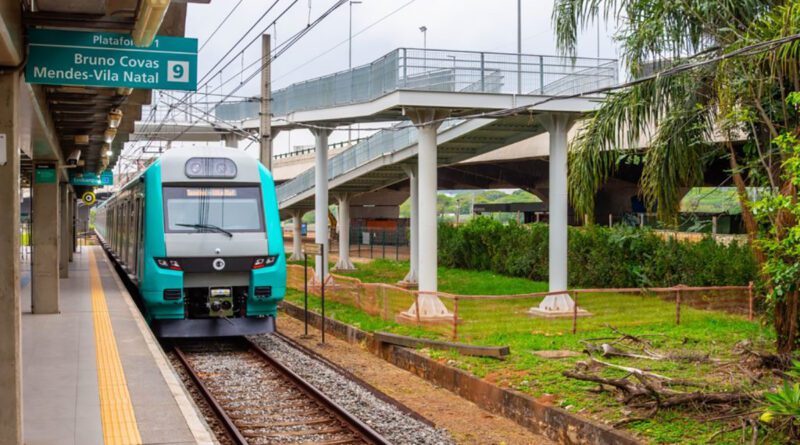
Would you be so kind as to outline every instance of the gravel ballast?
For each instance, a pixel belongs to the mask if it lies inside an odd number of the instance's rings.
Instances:
[[[432,427],[402,412],[399,408],[379,399],[368,390],[325,364],[307,355],[281,339],[270,335],[248,337],[284,365],[302,377],[345,409],[395,444],[434,445],[456,444],[446,431]]]

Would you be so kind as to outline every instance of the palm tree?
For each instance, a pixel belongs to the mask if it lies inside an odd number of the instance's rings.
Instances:
[[[617,22],[616,36],[630,81],[626,87],[610,93],[596,112],[589,116],[570,148],[570,198],[577,212],[593,215],[595,193],[625,159],[625,147],[638,147],[640,140],[650,140],[643,154],[643,169],[640,185],[643,200],[665,221],[674,221],[682,196],[689,188],[701,184],[706,163],[724,156],[729,160],[731,178],[738,191],[744,222],[752,241],[765,233],[753,214],[746,187],[761,187],[796,202],[796,191],[783,170],[783,154],[771,141],[784,133],[798,134],[798,113],[786,100],[791,91],[800,91],[798,68],[800,49],[796,35],[800,30],[800,5],[793,0],[556,0],[553,18],[559,51],[574,56],[580,29],[600,19]],[[780,352],[795,349],[798,336],[798,295],[795,289],[782,295],[770,293]],[[771,233],[781,234],[780,226],[796,226],[794,218],[785,213],[774,218]],[[770,260],[755,241],[756,256],[762,264]],[[775,290],[775,275],[764,276],[766,284]],[[800,283],[800,273],[787,279]],[[797,259],[781,258],[783,263]]]

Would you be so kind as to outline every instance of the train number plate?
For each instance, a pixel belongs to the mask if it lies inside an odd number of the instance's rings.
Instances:
[[[209,293],[211,297],[230,297],[231,295],[231,288],[209,288]]]

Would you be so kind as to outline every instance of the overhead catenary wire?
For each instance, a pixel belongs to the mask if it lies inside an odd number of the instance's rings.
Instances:
[[[257,75],[276,59],[289,50],[292,46],[337,9],[348,2],[348,0],[339,0],[311,23],[288,40],[268,57],[263,56],[259,59],[262,63],[261,67],[249,76],[243,83],[236,87],[221,100],[216,104],[218,105],[223,102],[237,92],[245,84]],[[185,98],[175,104],[171,104],[166,116],[165,117],[156,132],[160,131],[170,112],[180,106],[185,104]],[[190,125],[179,134],[170,141],[175,141],[192,129],[196,125]],[[289,7],[295,4],[299,0],[295,0]],[[273,22],[277,21],[281,16],[278,16]],[[211,113],[203,111],[206,115]],[[284,13],[289,9],[287,8]]]
[[[350,39],[349,38],[344,40],[300,64],[291,69],[278,78],[273,80],[274,83],[282,79],[313,62],[328,54],[339,47],[347,43]],[[366,27],[358,31],[351,36],[355,38],[389,18],[417,1],[418,0],[410,0],[382,17]]]
[[[208,84],[217,74],[213,71],[247,36],[274,8],[281,0],[275,0],[267,9],[236,42],[214,65],[198,82],[196,89],[199,90]],[[267,28],[276,22],[296,4],[300,0],[293,0],[283,11]],[[191,92],[184,95],[178,104],[184,103],[191,98],[191,96],[198,93]],[[168,119],[171,112],[176,106],[171,106],[167,111],[161,125]],[[239,53],[237,53],[228,63],[219,70],[220,72],[231,63],[235,60]],[[257,38],[253,40],[241,50],[242,54]],[[202,81],[210,77],[209,81],[204,82]]]
[[[252,24],[248,30],[244,32],[234,45],[230,47],[206,73],[198,82],[198,84],[202,83],[205,79],[209,77],[213,78],[216,74],[214,71],[236,48],[247,36],[275,7],[281,0],[275,0],[257,20]],[[246,50],[256,40],[254,39],[245,46],[241,51]],[[288,10],[300,0],[295,0],[285,9]],[[230,60],[234,60],[240,54],[238,52]]]
[[[280,0],[277,0],[262,16],[249,30],[245,32],[242,36],[229,50],[227,54],[218,60],[215,64],[198,82],[196,89],[198,91],[208,86],[213,79],[219,74],[221,76],[224,69],[234,62],[238,56],[243,54],[251,45],[257,41],[259,36],[265,32],[269,27],[275,25],[293,6],[299,2],[299,0],[294,0],[274,19],[258,34],[250,41],[224,65],[215,71],[214,70],[235,49],[263,18]],[[187,93],[180,99],[176,105],[184,104],[192,95],[211,95],[232,79],[239,75],[238,73],[227,81],[222,82],[219,87],[215,88],[210,92],[206,91],[205,93],[191,92]],[[232,97],[229,93],[225,98]]]
[[[214,30],[199,48],[198,53],[202,51],[206,46],[213,38],[216,34],[232,15],[239,7],[243,2],[245,0],[239,0],[217,26]]]
[[[347,3],[350,0],[339,0],[309,25],[297,33],[291,38],[285,42],[281,48],[277,48],[270,56],[263,56],[259,59],[262,63],[260,67],[251,74],[244,82],[237,86],[225,97],[218,102],[211,110],[213,110],[241,88],[248,82],[263,71],[270,64],[277,59],[292,47],[296,43],[312,30],[320,23],[333,13],[336,9]],[[187,132],[193,127],[189,126],[186,130]]]

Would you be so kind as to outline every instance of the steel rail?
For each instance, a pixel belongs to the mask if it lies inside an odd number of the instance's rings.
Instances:
[[[325,411],[338,420],[340,424],[352,433],[359,439],[370,445],[390,445],[391,443],[368,425],[351,414],[300,376],[275,359],[270,354],[248,339],[243,337],[237,340],[246,349],[241,352],[251,352],[259,358],[265,364],[307,397],[315,402]],[[238,445],[247,445],[249,442],[239,428],[226,412],[224,408],[214,396],[198,374],[184,353],[177,344],[173,344],[173,350],[202,395],[221,422],[231,438]]]
[[[243,338],[242,341],[260,356],[272,367],[295,385],[304,393],[321,404],[332,414],[356,434],[370,444],[377,445],[392,445],[389,441],[364,422],[354,416],[334,401],[313,386],[300,376],[282,364],[274,358],[267,352],[247,338]]]
[[[218,417],[225,428],[236,445],[247,445],[248,443],[246,439],[230,417],[228,415],[197,374],[195,370],[178,346],[173,345],[173,350],[195,384],[212,409]]]

